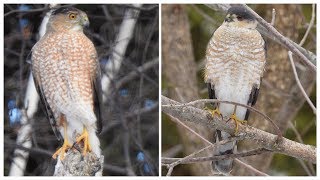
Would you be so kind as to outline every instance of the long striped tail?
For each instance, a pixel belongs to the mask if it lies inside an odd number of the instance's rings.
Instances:
[[[232,171],[233,165],[233,159],[224,159],[226,160],[212,161],[212,166],[213,170],[216,170],[223,174],[228,174]],[[232,154],[236,151],[237,147],[237,141],[231,141],[231,142],[220,144],[216,147],[213,155],[219,155]],[[216,132],[216,142],[218,142],[226,139],[230,137],[231,135],[225,132],[218,130]]]

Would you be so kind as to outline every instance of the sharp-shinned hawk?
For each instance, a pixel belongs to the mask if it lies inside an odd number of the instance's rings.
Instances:
[[[32,49],[32,71],[36,88],[41,100],[45,107],[46,114],[58,139],[64,138],[64,142],[61,148],[53,154],[53,158],[60,156],[60,160],[64,159],[65,152],[72,147],[74,143],[78,144],[82,149],[83,156],[90,151],[95,153],[99,158],[101,153],[99,140],[96,134],[101,128],[101,122],[99,116],[99,100],[101,83],[100,80],[100,71],[97,53],[93,44],[86,36],[83,32],[83,27],[89,25],[89,21],[86,13],[73,7],[63,7],[53,11],[49,19],[45,35],[36,43]]]
[[[209,42],[206,53],[205,75],[204,79],[208,86],[209,98],[224,101],[231,101],[252,106],[256,103],[261,81],[263,74],[266,61],[266,53],[265,42],[260,33],[256,30],[257,22],[253,15],[248,12],[243,6],[233,6],[228,10],[227,15],[223,23],[214,33]],[[216,113],[228,118],[234,120],[236,124],[248,119],[249,112],[246,108],[238,106],[236,109],[234,104],[218,103],[216,109],[211,112]],[[233,164],[233,159],[228,159],[212,162],[212,167],[225,175],[231,172]],[[232,141],[227,143],[218,145],[213,155],[233,154],[236,150],[236,141]],[[217,130],[215,136],[215,141],[221,141],[227,139],[231,135],[223,131]]]

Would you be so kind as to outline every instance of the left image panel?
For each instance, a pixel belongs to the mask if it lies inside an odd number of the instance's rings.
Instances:
[[[4,176],[148,176],[159,176],[159,111],[159,4],[153,4],[70,4],[4,4],[4,143]]]

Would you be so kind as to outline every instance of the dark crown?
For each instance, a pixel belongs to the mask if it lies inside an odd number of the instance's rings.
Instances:
[[[75,12],[73,11],[78,11],[78,9],[73,7],[62,7],[55,9],[52,11],[52,15],[62,14],[66,14],[72,11]]]
[[[243,19],[252,21],[256,19],[255,18],[248,10],[241,6],[231,6],[233,7],[229,8],[227,14],[231,14],[230,15],[234,14],[238,16],[241,16]]]

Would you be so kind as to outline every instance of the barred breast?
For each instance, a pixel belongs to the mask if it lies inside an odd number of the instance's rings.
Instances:
[[[260,87],[260,79],[263,74],[265,62],[265,56],[264,41],[259,32],[254,29],[250,29],[233,27],[229,27],[225,25],[221,25],[215,32],[208,45],[206,54],[205,77],[205,82],[210,83],[214,86],[216,97],[220,100],[232,101],[246,104],[253,86]],[[220,108],[224,116],[228,116],[232,114],[234,106],[222,104]],[[237,116],[244,119],[245,112],[244,108],[239,108],[239,113],[237,109]]]
[[[44,95],[53,110],[55,118],[59,117],[61,112],[72,119],[76,119],[82,121],[92,121],[91,123],[96,120],[93,109],[94,108],[93,101],[93,92],[92,81],[95,77],[95,72],[97,71],[98,63],[96,55],[96,52],[92,43],[83,33],[71,32],[73,33],[58,33],[57,32],[50,34],[46,34],[42,41],[38,41],[42,48],[36,48],[33,52],[35,69],[37,69],[37,74],[39,75]]]

